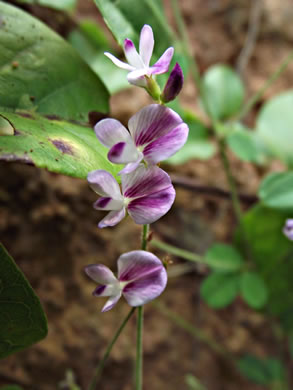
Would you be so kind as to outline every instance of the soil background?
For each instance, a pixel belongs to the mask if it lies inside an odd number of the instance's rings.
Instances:
[[[0,240],[12,255],[27,277],[40,298],[48,317],[49,327],[48,337],[37,345],[1,361],[0,372],[0,384],[17,383],[30,390],[55,390],[64,378],[66,370],[72,369],[81,388],[85,389],[110,339],[130,308],[122,299],[112,312],[99,313],[104,301],[91,296],[95,286],[84,274],[83,269],[87,264],[101,262],[115,269],[117,259],[121,253],[139,248],[140,229],[128,218],[113,228],[99,230],[96,226],[103,214],[91,209],[96,197],[85,181],[57,175],[28,166],[12,163],[0,163]],[[145,309],[144,356],[144,389],[159,390],[189,390],[184,378],[188,373],[193,374],[210,390],[261,390],[266,388],[251,383],[240,375],[231,361],[179,327],[155,306],[148,304]],[[226,309],[215,311],[202,302],[199,295],[200,284],[207,271],[203,268],[195,268],[190,272],[169,279],[168,287],[159,300],[172,310],[206,333],[236,358],[250,352],[261,357],[278,356],[279,348],[268,322],[262,315],[251,310],[239,298]],[[244,44],[254,1],[242,0],[181,0],[180,4],[187,24],[193,54],[197,59],[201,73],[211,65],[220,62],[235,66],[239,63],[239,55]],[[229,242],[235,225],[230,199],[217,197],[212,192],[199,193],[178,187],[174,207],[164,218],[152,225],[153,237],[201,254],[214,240]],[[293,41],[293,0],[263,0],[259,33],[243,75],[247,88],[247,96],[251,96],[265,81],[292,49]],[[133,362],[135,354],[135,318],[133,317],[113,349],[98,387],[102,390],[131,390]],[[219,156],[207,161],[192,160],[181,166],[163,167],[171,173],[195,179],[200,185],[228,189]],[[143,89],[133,88],[119,93],[111,99],[111,116],[124,122],[140,108],[150,102]],[[239,161],[231,154],[232,167],[241,193],[255,195],[264,170]],[[70,27],[56,20],[52,11],[35,7],[26,8],[46,22],[65,36]],[[293,79],[292,63],[264,96],[263,101],[281,91],[292,87]],[[186,79],[181,98],[182,104],[201,113],[196,101],[197,93],[190,79]],[[77,18],[90,18],[103,23],[98,11],[91,1],[79,0]],[[185,263],[176,257],[172,257],[171,273]],[[247,124],[253,126],[259,104],[247,118]],[[166,0],[165,5],[172,25],[170,2]],[[271,170],[280,169],[279,164],[272,164]],[[152,249],[162,258],[165,253]]]

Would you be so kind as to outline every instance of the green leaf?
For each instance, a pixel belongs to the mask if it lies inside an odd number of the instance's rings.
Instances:
[[[130,87],[130,85],[127,80],[127,71],[120,68],[115,65],[104,55],[104,51],[109,51],[114,54],[110,47],[105,48],[104,44],[98,43],[91,38],[88,33],[83,33],[84,25],[80,25],[80,30],[76,29],[71,32],[68,38],[69,41],[96,74],[100,77],[110,93],[112,95],[121,90]]]
[[[284,172],[282,173],[273,173],[267,176],[262,182],[259,191],[259,195],[264,205],[271,208],[290,211],[293,212],[293,172]]]
[[[223,308],[233,302],[237,295],[239,290],[239,274],[226,274],[217,272],[213,272],[204,280],[201,286],[200,291],[202,297],[207,304],[211,307],[216,309]]]
[[[23,390],[22,388],[17,385],[6,385],[2,387],[1,386],[0,390]]]
[[[257,119],[257,132],[272,154],[277,157],[291,167],[293,167],[293,112],[292,108],[293,104],[293,92],[292,90],[275,97],[264,105]]]
[[[265,146],[259,136],[256,132],[243,127],[242,125],[237,125],[233,127],[231,133],[227,137],[227,143],[236,156],[240,159],[244,161],[252,162],[258,164],[264,164],[268,162],[269,156]]]
[[[207,264],[212,268],[216,270],[222,270],[228,272],[232,272],[240,270],[243,266],[244,260],[241,254],[233,247],[229,245],[223,244],[215,244],[209,248],[205,254],[204,258]]]
[[[208,69],[203,78],[203,86],[205,101],[208,105],[208,109],[214,119],[221,120],[226,120],[239,112],[244,100],[244,87],[242,81],[234,70],[225,65],[214,65]]]
[[[155,40],[154,52],[156,57],[161,56],[168,47],[172,45],[172,39],[173,35],[172,30],[170,30],[168,22],[164,14],[161,0],[125,0],[121,1],[105,0],[94,0],[102,15],[108,27],[112,32],[121,47],[125,38],[131,38],[138,49],[139,37],[140,31],[144,24],[149,24],[153,29]]]
[[[104,169],[115,175],[122,167],[110,163],[107,159],[107,154],[108,150],[98,141],[93,130],[87,127],[59,120],[51,120],[42,117],[36,114],[32,115],[27,113],[17,114],[0,112],[3,117],[8,120],[15,130],[15,135],[0,136],[0,160],[13,161],[19,161],[35,165],[41,168],[45,168],[50,171],[81,178],[86,178],[89,171],[97,169]]]
[[[35,5],[33,4],[44,6],[55,9],[60,10],[69,11],[73,11],[75,8],[77,4],[77,0],[16,0],[20,3],[30,4]]]
[[[206,388],[194,375],[188,374],[185,377],[185,381],[187,385],[188,385],[190,389],[195,390],[206,390]]]
[[[261,359],[255,356],[251,355],[247,355],[238,360],[237,365],[240,372],[246,377],[252,381],[258,384],[263,385],[269,385],[277,382],[284,383],[285,379],[285,371],[281,361],[277,359],[273,358]]]
[[[0,358],[3,358],[11,354],[30,346],[46,337],[47,333],[47,323],[46,318],[38,298],[21,271],[17,266],[1,244],[0,245],[0,310],[1,314],[0,321]]]
[[[0,28],[0,107],[9,111],[20,109],[35,111],[44,114],[54,114],[66,119],[73,119],[81,121],[87,121],[88,113],[92,111],[107,112],[109,95],[105,87],[98,77],[80,57],[76,51],[58,35],[38,20],[17,8],[0,2],[1,23]]]
[[[268,300],[268,290],[264,281],[257,273],[253,272],[246,272],[241,275],[240,288],[241,294],[248,305],[255,309],[259,309],[264,307]]]
[[[266,208],[261,205],[257,205],[246,213],[244,217],[243,222],[246,233],[246,239],[250,249],[251,257],[254,261],[259,274],[263,277],[265,283],[269,291],[268,309],[271,314],[279,317],[283,325],[286,330],[293,330],[293,287],[292,283],[293,267],[293,243],[285,237],[282,231],[286,220],[289,215],[280,211]],[[243,251],[241,247],[241,233],[238,229],[236,239],[239,249]]]

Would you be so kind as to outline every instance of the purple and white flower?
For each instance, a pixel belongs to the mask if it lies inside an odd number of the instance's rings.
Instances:
[[[139,54],[137,51],[132,41],[129,39],[124,39],[124,52],[128,63],[123,62],[121,61],[111,54],[107,52],[103,53],[117,66],[130,72],[127,77],[129,83],[142,87],[147,87],[147,82],[145,76],[150,77],[151,75],[162,74],[168,72],[170,63],[173,56],[174,51],[173,47],[168,48],[154,65],[150,67],[150,60],[153,52],[154,44],[154,38],[152,28],[148,25],[144,25],[140,33],[139,50]]]
[[[93,171],[88,174],[88,181],[90,186],[97,194],[101,196],[94,204],[94,208],[98,210],[112,210],[99,222],[98,227],[102,228],[115,225],[121,221],[125,216],[127,210],[129,214],[137,224],[149,224],[154,222],[167,213],[173,204],[175,197],[175,191],[168,174],[157,166],[150,167],[146,168],[142,163],[135,171],[129,174],[125,174],[121,176],[122,188],[122,194],[118,184],[114,177],[108,172],[104,170],[99,170]]]
[[[118,278],[116,278],[111,270],[103,264],[95,264],[85,267],[86,274],[92,279],[100,285],[94,290],[93,295],[99,297],[110,297],[102,309],[103,313],[113,308],[120,298],[122,294],[130,306],[134,307],[143,305],[159,296],[165,288],[167,283],[167,273],[161,261],[153,254],[149,252],[140,250],[136,250],[121,255],[118,260]]]
[[[152,104],[142,109],[130,118],[128,123],[129,131],[117,120],[109,118],[99,121],[95,126],[95,132],[97,137],[102,144],[110,149],[108,155],[108,159],[112,162],[118,164],[127,164],[120,173],[128,173],[136,169],[140,162],[143,160],[149,165],[153,165],[174,155],[186,142],[188,135],[188,126],[176,112],[169,108],[158,104]]]
[[[285,225],[283,229],[283,233],[285,234],[288,239],[293,241],[293,219],[287,219]]]

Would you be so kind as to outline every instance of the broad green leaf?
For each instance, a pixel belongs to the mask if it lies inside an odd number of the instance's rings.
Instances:
[[[241,294],[244,299],[248,305],[255,309],[259,309],[263,307],[267,303],[268,299],[268,290],[264,281],[257,273],[253,272],[246,272],[241,275],[240,288]]]
[[[271,208],[290,211],[293,212],[293,172],[284,172],[282,173],[273,173],[267,176],[262,182],[259,191],[259,195],[264,205]]]
[[[0,2],[0,12],[1,16],[0,31],[0,108],[10,111],[20,109],[35,111],[44,114],[54,114],[66,119],[73,119],[81,121],[87,121],[88,113],[92,111],[107,112],[109,95],[105,87],[98,77],[80,57],[76,50],[43,23],[17,8]]]
[[[288,166],[293,167],[293,112],[292,108],[293,104],[293,91],[291,90],[275,97],[266,103],[263,107],[257,119],[257,132],[272,154],[276,157],[285,162]]]
[[[35,165],[41,168],[45,168],[50,171],[81,178],[86,178],[89,171],[97,169],[104,169],[115,175],[121,167],[111,164],[107,159],[107,154],[108,150],[100,144],[95,135],[93,129],[79,125],[59,120],[50,120],[36,114],[32,115],[27,113],[17,114],[0,112],[3,117],[8,120],[15,130],[14,135],[0,136],[0,159],[8,161],[18,161]]]
[[[47,323],[46,318],[38,298],[21,271],[17,266],[1,244],[0,245],[0,310],[1,314],[0,319],[0,358],[3,358],[11,354],[28,347],[46,337],[47,333]]]
[[[234,126],[233,130],[227,137],[227,143],[231,149],[237,157],[244,161],[252,162],[258,164],[264,164],[268,161],[269,157],[268,153],[264,145],[258,135],[255,131],[250,130],[238,125],[239,126]]]
[[[139,37],[140,31],[144,24],[149,24],[152,28],[154,33],[155,43],[154,51],[157,57],[162,55],[167,48],[172,45],[172,39],[173,35],[172,30],[170,30],[168,22],[164,14],[161,0],[125,0],[121,1],[107,0],[94,0],[101,13],[102,14],[107,25],[120,45],[122,46],[125,38],[128,38],[133,40],[138,49]]]
[[[293,329],[293,288],[292,284],[293,266],[293,243],[285,237],[282,231],[283,227],[289,215],[280,211],[266,208],[260,205],[257,205],[246,213],[243,220],[247,242],[250,248],[251,256],[256,265],[258,272],[263,278],[269,291],[268,309],[274,315],[279,317],[283,324],[284,328],[288,330]],[[242,241],[240,235],[240,230],[235,237],[240,249]]]
[[[120,68],[115,65],[104,55],[104,51],[109,51],[114,54],[110,47],[105,48],[104,44],[99,44],[83,32],[83,28],[81,25],[81,29],[72,31],[68,38],[69,41],[96,74],[100,77],[110,93],[112,95],[121,90],[130,87],[130,85],[127,80],[127,71]]]
[[[236,114],[240,109],[244,100],[244,87],[241,80],[234,70],[225,65],[214,65],[208,69],[203,78],[203,86],[205,101],[208,107],[208,110],[214,119],[221,120],[225,120],[230,118]]]
[[[204,258],[207,264],[212,268],[216,270],[220,270],[228,272],[233,272],[239,270],[243,267],[244,260],[241,254],[233,247],[229,245],[223,244],[215,244],[209,248],[205,254]]]
[[[18,0],[19,3],[22,3],[36,5],[40,5],[48,7],[59,10],[71,11],[74,10],[77,4],[77,0]]]
[[[246,377],[252,381],[258,384],[263,385],[269,385],[277,382],[284,383],[285,379],[285,371],[281,361],[277,359],[273,358],[260,359],[255,356],[251,355],[247,355],[238,360],[237,365],[240,372]]]
[[[211,307],[217,309],[223,308],[229,305],[235,299],[238,294],[239,288],[239,275],[230,273],[228,274],[217,272],[213,272],[205,279],[201,285],[200,292],[202,297],[207,304]]]

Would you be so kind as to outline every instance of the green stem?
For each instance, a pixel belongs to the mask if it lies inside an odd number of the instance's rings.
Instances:
[[[99,363],[97,367],[93,378],[88,388],[88,390],[95,390],[95,389],[104,367],[107,359],[114,345],[125,326],[135,311],[136,308],[132,308],[118,329],[113,338],[109,344],[106,350],[102,359]]]
[[[197,328],[192,324],[187,321],[178,314],[169,309],[163,304],[155,300],[152,304],[159,312],[164,314],[181,328],[183,329],[191,335],[196,339],[206,344],[216,353],[228,359],[233,360],[233,358],[229,351],[228,351],[223,347],[211,338],[208,334],[201,330]]]
[[[137,324],[137,337],[136,356],[136,360],[135,379],[135,389],[138,390],[142,390],[143,378],[143,306],[138,307]]]
[[[152,240],[150,244],[157,248],[165,251],[176,256],[180,257],[192,262],[203,264],[207,264],[203,257],[199,255],[193,253],[176,247],[156,240]]]
[[[136,355],[135,378],[135,390],[142,390],[143,382],[143,306],[139,306],[137,314],[137,334]],[[143,251],[147,249],[149,229],[149,225],[143,225],[141,242],[141,248]]]
[[[247,102],[244,106],[242,110],[235,120],[238,121],[242,120],[255,105],[262,97],[267,90],[279,77],[287,67],[289,64],[293,59],[293,51],[290,52],[290,53],[284,60],[276,70],[269,78],[264,84]]]

